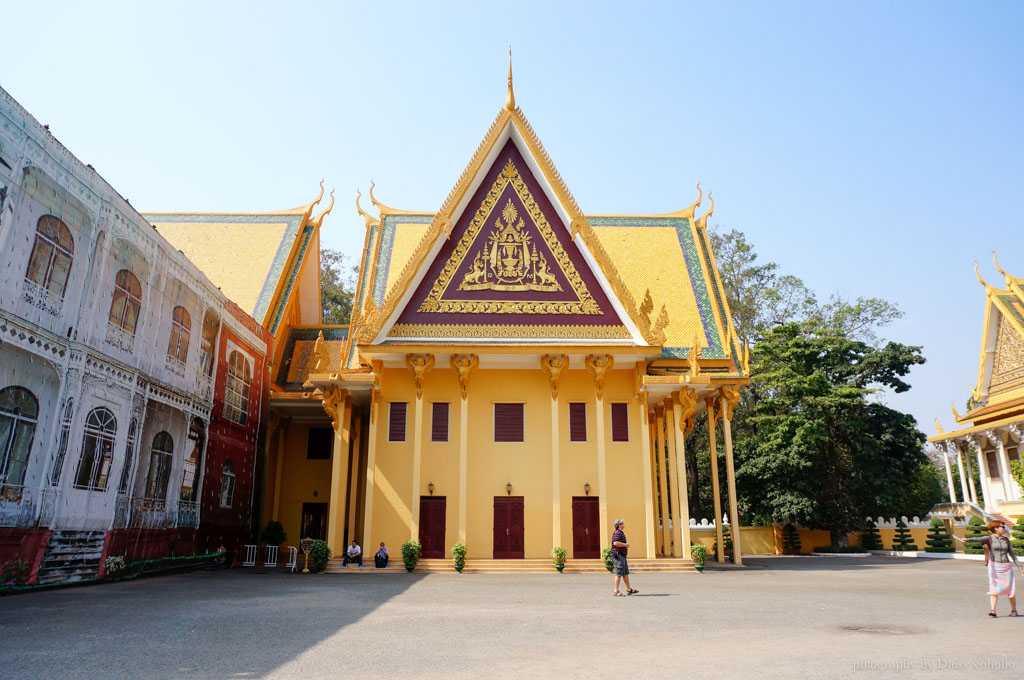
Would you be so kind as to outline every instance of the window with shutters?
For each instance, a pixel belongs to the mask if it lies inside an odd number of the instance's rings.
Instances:
[[[612,403],[611,408],[612,442],[629,442],[628,412],[628,405],[625,403]]]
[[[586,402],[569,403],[569,430],[571,442],[587,442]]]
[[[987,451],[985,455],[988,468],[989,477],[992,479],[1001,479],[1001,477],[997,457],[995,451]]]
[[[446,402],[433,402],[432,407],[431,442],[449,442],[449,422],[450,404]]]
[[[495,403],[494,408],[494,442],[524,442],[524,403]]]
[[[407,406],[407,402],[390,402],[389,407],[388,442],[406,442],[406,428]]]
[[[1012,462],[1015,461],[1020,461],[1019,447],[1015,446],[1007,446],[1006,449],[1008,460]]]

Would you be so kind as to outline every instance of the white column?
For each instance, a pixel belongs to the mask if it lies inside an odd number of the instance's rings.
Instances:
[[[728,416],[730,410],[722,398],[722,413],[727,479],[727,485],[729,496],[729,505],[731,525],[731,531],[733,546],[733,562],[738,565],[742,563],[741,532],[736,491],[735,476],[731,431],[731,422]]]
[[[987,479],[990,477],[987,466],[987,462],[983,454],[981,446],[975,443],[974,446],[976,452],[979,471],[979,478],[981,482],[982,492],[982,507],[986,508],[990,508],[990,500],[992,501],[992,506],[994,509],[994,499],[989,498]],[[978,496],[973,477],[973,474],[968,474],[968,481],[972,498],[974,503],[978,505]]]
[[[1014,496],[1008,458],[1004,443],[1002,436],[997,433],[997,457],[1004,493],[1004,499],[1008,501],[1013,500]]]
[[[950,503],[957,503],[954,484],[954,480],[952,474],[950,459],[946,447],[942,447],[941,449],[944,460],[949,494],[950,499]]]
[[[650,431],[651,429],[649,413],[644,402],[640,400],[639,407],[641,414],[641,450],[642,458],[641,462],[643,471],[645,508],[645,525],[646,559],[654,559],[657,555],[657,545],[655,527],[654,490],[655,484],[654,480]]]
[[[952,441],[950,446],[954,446],[958,468],[962,494],[964,502],[971,502],[971,501],[964,463],[964,457],[961,449],[958,443]]]

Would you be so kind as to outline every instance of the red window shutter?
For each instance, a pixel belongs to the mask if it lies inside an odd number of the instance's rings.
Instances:
[[[1001,479],[1001,475],[996,454],[993,450],[986,452],[986,458],[988,469],[989,477],[993,479]]]
[[[587,442],[586,403],[569,403],[569,420],[570,442]]]
[[[629,441],[628,412],[628,405],[625,403],[611,403],[612,439],[613,442],[622,442]]]
[[[449,403],[443,402],[434,402],[432,405],[432,415],[431,442],[449,442]]]
[[[388,441],[395,442],[402,442],[406,441],[406,427],[407,403],[403,402],[391,402],[390,405],[388,435]]]
[[[509,404],[505,403],[495,403],[494,408],[494,442],[524,442],[524,404],[520,403]]]

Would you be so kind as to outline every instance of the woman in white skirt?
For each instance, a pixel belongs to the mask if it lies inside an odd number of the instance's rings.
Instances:
[[[997,617],[996,608],[998,596],[1003,595],[1008,597],[1011,608],[1010,617],[1018,616],[1015,599],[1015,582],[1013,570],[1014,565],[1024,573],[1024,569],[1018,561],[1003,523],[996,521],[991,521],[987,524],[991,534],[987,536],[962,539],[954,535],[954,539],[963,542],[981,543],[988,548],[988,569],[989,593],[991,606],[988,616]]]

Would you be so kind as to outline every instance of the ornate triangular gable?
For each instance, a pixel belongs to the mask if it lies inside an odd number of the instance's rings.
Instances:
[[[371,302],[354,316],[355,342],[373,344],[390,341],[439,339],[608,341],[646,346],[662,344],[668,319],[665,310],[653,318],[654,302],[647,298],[639,308],[520,110],[505,108],[498,117],[379,308]],[[510,227],[503,216],[510,200],[516,217]],[[508,244],[498,255],[492,235]]]

